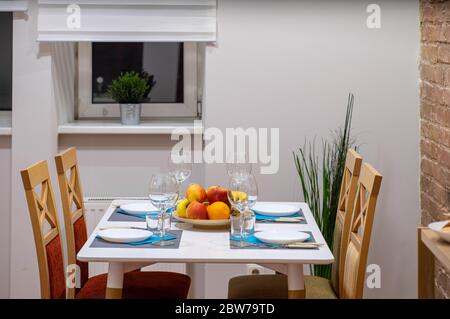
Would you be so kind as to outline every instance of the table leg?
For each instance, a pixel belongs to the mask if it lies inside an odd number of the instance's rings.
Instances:
[[[200,299],[205,298],[205,275],[206,269],[205,264],[191,263],[186,263],[186,271],[187,275],[191,277],[191,284],[188,296],[189,299]]]
[[[108,269],[107,285],[106,292],[106,299],[121,299],[122,297],[123,280],[124,274],[124,264],[116,262],[110,262]]]
[[[305,297],[304,279],[303,268],[303,264],[287,264],[288,288],[288,299],[304,299]]]

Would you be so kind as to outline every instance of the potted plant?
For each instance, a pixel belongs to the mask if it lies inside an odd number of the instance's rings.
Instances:
[[[150,91],[154,84],[153,77],[147,74],[139,73],[134,71],[120,73],[120,76],[112,82],[108,88],[108,93],[112,98],[115,101],[120,104],[120,113],[121,123],[125,125],[136,125],[140,123],[140,118],[142,110],[142,106],[141,104]]]

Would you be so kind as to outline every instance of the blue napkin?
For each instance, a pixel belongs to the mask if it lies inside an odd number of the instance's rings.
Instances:
[[[277,219],[282,217],[285,218],[302,217],[304,216],[299,212],[292,215],[286,216],[271,216],[261,215],[254,211],[256,220],[270,220]]]

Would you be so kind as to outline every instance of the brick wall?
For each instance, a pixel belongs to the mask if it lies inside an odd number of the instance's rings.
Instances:
[[[421,196],[422,224],[426,225],[431,222],[450,218],[445,214],[450,212],[449,202],[450,182],[450,0],[420,0],[421,38],[420,78],[421,98],[420,114],[421,118],[421,171],[420,175],[421,185]],[[450,274],[437,264],[435,276],[436,298],[450,298]]]

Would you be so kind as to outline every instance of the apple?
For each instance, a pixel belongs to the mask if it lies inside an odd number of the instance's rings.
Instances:
[[[182,218],[185,218],[186,216],[186,211],[189,204],[190,203],[188,199],[182,199],[178,204],[176,210],[178,216]]]
[[[191,202],[196,201],[201,203],[205,201],[206,199],[206,192],[204,188],[201,185],[197,184],[192,184],[190,185],[189,185],[186,191],[186,198]]]
[[[207,191],[206,195],[209,203],[212,204],[212,203],[220,201],[221,202],[228,203],[228,190],[219,186],[211,186]]]
[[[197,201],[192,201],[187,208],[186,213],[186,217],[190,219],[208,219],[208,215],[207,208],[204,204]]]

